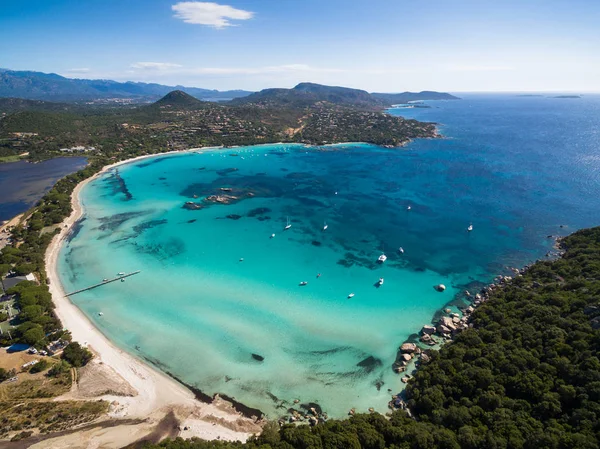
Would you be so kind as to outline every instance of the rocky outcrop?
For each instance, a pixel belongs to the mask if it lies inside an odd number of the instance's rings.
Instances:
[[[407,343],[402,344],[400,348],[401,352],[407,354],[412,354],[416,352],[417,350],[417,345],[414,343],[407,342]]]

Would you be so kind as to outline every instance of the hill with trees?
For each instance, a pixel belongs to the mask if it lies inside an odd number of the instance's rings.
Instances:
[[[400,94],[389,94],[377,93],[371,94],[364,90],[333,86],[329,86],[312,83],[301,83],[290,89],[265,89],[250,95],[232,100],[231,104],[236,105],[253,104],[265,106],[282,106],[300,108],[309,107],[321,102],[327,102],[335,105],[374,109],[379,110],[394,104],[417,100],[459,99],[449,94],[430,91],[425,91],[418,93],[405,92]]]

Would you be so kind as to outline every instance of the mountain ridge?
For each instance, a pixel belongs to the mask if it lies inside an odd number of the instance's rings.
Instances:
[[[102,100],[113,98],[126,99],[133,99],[141,102],[157,100],[172,91],[179,90],[201,99],[226,100],[250,94],[250,91],[238,90],[221,91],[201,88],[180,86],[171,86],[153,83],[134,82],[130,81],[124,82],[102,79],[93,80],[74,78],[69,78],[53,73],[45,73],[33,71],[17,71],[6,69],[0,69],[0,97],[6,97],[59,102],[68,102]]]

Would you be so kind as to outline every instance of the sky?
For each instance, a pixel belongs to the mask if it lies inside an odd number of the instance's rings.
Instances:
[[[34,70],[76,78],[127,80],[218,89],[238,89],[257,90],[270,87],[291,87],[302,81],[359,88],[374,92],[390,92],[432,90],[453,92],[518,91],[600,92],[600,0],[220,0],[213,2],[166,0],[0,0],[0,67],[15,70]]]

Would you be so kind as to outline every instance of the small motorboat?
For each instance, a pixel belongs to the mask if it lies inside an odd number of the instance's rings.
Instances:
[[[125,282],[125,278],[121,278],[121,282]]]
[[[303,281],[298,285],[302,286],[306,286],[308,283],[307,281]]]
[[[240,258],[239,261],[239,262],[243,262],[244,260],[244,258]]]
[[[407,206],[407,211],[410,211],[411,210],[411,206],[409,206],[411,205]]]
[[[103,312],[99,312],[98,314],[99,316],[103,316]]]
[[[473,226],[474,225],[470,224],[467,229],[468,232],[471,232],[473,230]]]
[[[327,230],[328,226],[326,222],[324,222],[323,231]]]
[[[270,237],[271,239],[275,237],[275,233],[274,233],[273,234],[272,233]]]
[[[400,254],[404,254],[404,249],[401,247],[399,247],[398,251]]]
[[[319,278],[321,275],[321,273],[318,273],[316,277]]]
[[[383,285],[384,281],[384,278],[380,278],[378,282],[379,287],[380,286]]]
[[[107,282],[108,280],[109,279],[105,278],[104,277],[103,282]]]
[[[354,293],[350,293],[347,298],[349,299],[354,297],[356,295]]]
[[[378,257],[377,262],[381,264],[385,262],[387,260],[387,256],[384,254],[383,254]]]
[[[284,230],[286,230],[290,229],[292,225],[291,224],[288,216],[287,219],[287,223],[285,227],[284,226]]]
[[[119,276],[122,276],[126,274],[124,272],[120,272],[116,274]]]

